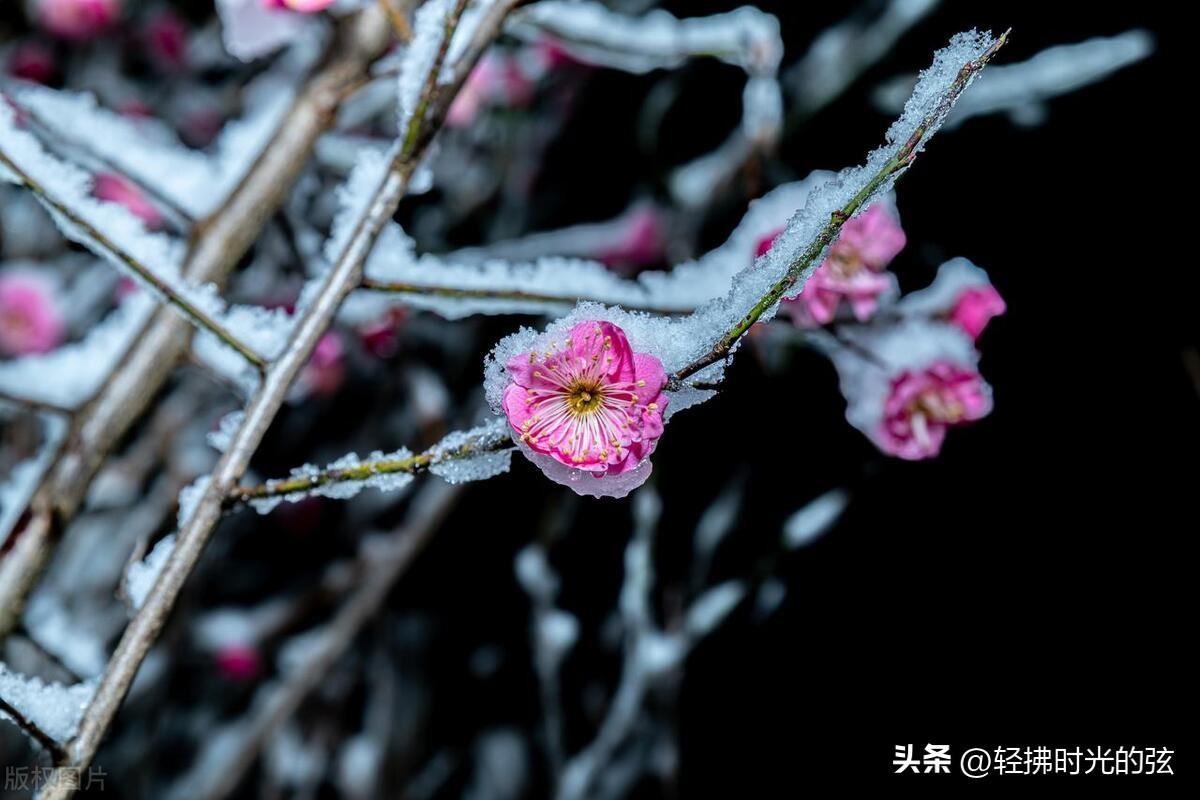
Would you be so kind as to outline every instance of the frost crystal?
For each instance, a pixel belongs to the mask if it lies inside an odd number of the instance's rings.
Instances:
[[[245,417],[244,410],[235,410],[222,416],[218,422],[217,430],[208,432],[205,439],[211,447],[220,452],[224,452],[232,441],[232,437],[241,426]]]
[[[96,683],[92,681],[67,686],[57,683],[47,683],[38,678],[23,676],[12,671],[4,664],[0,662],[0,697],[44,733],[59,742],[66,742],[74,733],[86,707],[94,695]],[[0,711],[0,717],[8,718],[6,714]]]

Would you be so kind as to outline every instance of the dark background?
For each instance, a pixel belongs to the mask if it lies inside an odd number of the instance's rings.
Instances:
[[[1194,712],[1194,563],[1184,555],[1194,534],[1200,400],[1185,350],[1195,354],[1196,265],[1187,223],[1188,154],[1175,140],[1184,123],[1179,24],[1152,3],[947,3],[837,102],[788,137],[780,161],[796,175],[858,163],[880,140],[889,120],[871,108],[868,92],[880,79],[922,67],[952,33],[972,27],[1014,30],[997,63],[1018,62],[1049,46],[1146,26],[1158,39],[1155,55],[1093,86],[1052,101],[1043,126],[1020,129],[1001,116],[976,119],[938,138],[897,189],[909,246],[893,265],[906,291],[926,285],[942,259],[964,254],[989,271],[1010,309],[983,337],[983,372],[995,389],[996,410],[980,424],[952,433],[940,458],[917,464],[886,458],[845,422],[833,368],[816,356],[801,354],[787,375],[767,374],[752,357],[739,359],[720,398],[674,419],[655,457],[655,481],[666,502],[658,558],[669,606],[672,565],[682,564],[697,516],[729,480],[744,479],[748,488],[739,527],[716,565],[719,578],[751,574],[774,543],[785,515],[827,489],[846,485],[854,493],[850,508],[833,532],[775,565],[790,589],[783,607],[763,624],[742,613],[704,644],[689,661],[678,711],[682,753],[678,797],[787,797],[830,780],[914,789],[965,788],[961,776],[890,776],[893,745],[1016,746],[1166,745],[1176,747],[1175,770],[1187,772],[1182,725]],[[555,193],[545,226],[620,212],[632,186],[661,164],[637,148],[628,119],[637,115],[647,81],[602,72],[590,79],[573,122],[553,151],[539,191]],[[482,530],[466,520],[432,547],[421,575],[432,584],[468,546],[479,566],[462,576],[472,591],[423,601],[446,604],[439,612],[508,639],[524,635],[525,621],[505,602],[523,603],[504,567],[532,529]],[[569,502],[578,512],[554,554],[566,584],[564,604],[587,619],[615,601],[629,521],[620,503]],[[661,149],[683,156],[708,151],[736,120],[739,74],[713,64],[684,72],[685,96],[663,124]],[[520,665],[482,686],[472,713],[503,719],[537,713],[529,667]],[[784,21],[789,62],[822,27],[847,13],[842,4],[759,3]],[[560,501],[531,466],[518,462],[511,477],[471,490],[479,506],[543,492],[547,505]],[[567,695],[603,662],[584,648],[568,664]],[[1011,792],[1048,779],[990,778],[984,785]],[[1177,790],[1181,784],[1143,777],[1125,791]],[[674,3],[688,15],[728,8],[729,3]],[[423,595],[418,578],[400,591],[412,600]],[[577,723],[570,743],[579,747],[591,734]],[[478,620],[480,596],[491,599],[487,622]],[[447,674],[447,692],[464,677]]]
[[[894,745],[1011,746],[1170,746],[1178,778],[994,778],[971,784],[971,791],[1110,785],[1136,796],[1179,791],[1192,762],[1183,726],[1194,722],[1195,564],[1186,545],[1195,534],[1196,453],[1200,452],[1200,359],[1194,309],[1198,286],[1190,212],[1189,91],[1183,85],[1186,29],[1165,4],[1019,3],[946,2],[835,103],[791,131],[756,191],[719,198],[698,250],[722,242],[752,196],[810,171],[858,164],[881,140],[890,119],[872,109],[870,92],[881,80],[920,69],[954,32],[974,27],[1014,31],[996,63],[1017,63],[1050,46],[1145,26],[1158,38],[1155,55],[1093,86],[1051,101],[1044,125],[1020,129],[1000,115],[978,119],[937,137],[897,189],[908,246],[892,265],[906,291],[925,286],[944,259],[962,254],[988,270],[1009,306],[983,337],[983,374],[994,387],[996,408],[985,421],[951,433],[939,459],[915,464],[887,458],[847,423],[833,368],[813,353],[797,350],[787,371],[769,370],[746,349],[719,397],[673,420],[655,453],[653,481],[666,504],[657,543],[658,611],[665,621],[686,601],[691,539],[699,515],[731,481],[746,486],[741,518],[715,563],[713,581],[759,575],[768,568],[789,586],[783,605],[763,621],[743,607],[689,658],[678,697],[651,697],[652,714],[672,720],[682,742],[677,785],[643,781],[634,797],[792,797],[826,784],[963,793],[965,777],[891,775]],[[396,769],[415,769],[446,748],[467,755],[479,731],[508,724],[539,732],[540,702],[529,650],[529,602],[513,578],[513,556],[536,535],[553,539],[551,558],[563,581],[562,605],[580,618],[583,637],[564,667],[568,751],[578,751],[595,733],[594,689],[612,690],[620,659],[598,644],[620,588],[630,524],[629,503],[576,498],[517,457],[511,475],[476,486],[395,590],[389,609],[363,636],[389,636],[402,618],[428,626],[429,642],[404,668],[429,681],[427,748]],[[699,61],[666,77],[595,71],[579,86],[573,115],[548,152],[528,213],[537,229],[615,216],[638,194],[661,198],[668,168],[714,148],[737,123],[743,74],[727,66]],[[301,583],[329,562],[329,540],[351,552],[351,536],[325,536],[345,521],[342,504],[329,504],[301,531],[296,515],[240,515],[227,522],[184,602],[210,607]],[[807,548],[775,558],[782,523],[795,509],[836,486],[850,489],[851,506],[833,530]],[[782,19],[788,64],[821,30],[846,16],[852,3],[754,2]],[[191,753],[145,708],[123,713],[114,740],[143,741],[156,773],[184,768]],[[212,688],[211,668],[200,657],[170,683],[171,699],[203,706],[246,704],[252,688]],[[494,318],[450,325],[482,349],[441,370],[456,389],[477,386],[482,352],[518,321]],[[318,443],[289,436],[303,421],[283,415],[254,466],[264,476],[316,457]],[[340,401],[365,413],[337,413],[319,429],[335,449],[381,399],[377,385],[359,374]],[[666,78],[681,90],[649,151],[636,133],[648,90]],[[737,2],[679,1],[665,6],[686,17],[728,9]],[[469,776],[464,769],[439,796],[457,797]],[[140,797],[128,774],[114,775],[117,790]],[[361,708],[332,709],[354,727]],[[300,715],[324,711],[317,696]],[[96,763],[122,763],[110,749]],[[252,778],[239,796],[258,797]]]

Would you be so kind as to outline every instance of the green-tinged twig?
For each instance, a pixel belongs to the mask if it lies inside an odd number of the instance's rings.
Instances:
[[[44,204],[83,232],[111,257],[125,265],[197,326],[206,329],[238,353],[261,372],[268,366],[266,360],[226,328],[180,293],[174,287],[84,219],[30,176],[4,152],[0,149],[0,162],[11,172]]]
[[[906,141],[888,161],[845,206],[833,212],[830,220],[790,266],[784,276],[705,354],[671,375],[669,388],[679,388],[683,380],[728,356],[740,339],[767,311],[775,306],[836,239],[844,223],[862,208],[887,181],[903,174],[914,161],[929,129],[945,116],[970,81],[1007,41],[1009,31],[1005,31],[978,59],[964,65],[937,107],[925,117]]]
[[[478,456],[502,452],[514,448],[508,436],[495,437],[482,432],[477,438],[452,448],[434,447],[421,453],[402,457],[387,457],[373,460],[369,459],[351,467],[325,469],[315,474],[272,480],[257,486],[238,486],[226,498],[226,507],[232,507],[253,501],[285,497],[291,494],[310,491],[329,484],[366,481],[371,477],[394,474],[418,475],[427,471],[433,466]]]

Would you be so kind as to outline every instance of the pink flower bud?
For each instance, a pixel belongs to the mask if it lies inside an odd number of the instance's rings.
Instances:
[[[248,644],[229,644],[220,648],[216,654],[215,659],[218,672],[227,680],[238,682],[248,681],[259,675],[262,669],[262,660],[257,648]]]
[[[75,41],[82,41],[94,38],[104,33],[114,25],[122,11],[121,0],[38,0],[36,12],[40,24],[49,32],[64,39]]]
[[[42,43],[31,39],[17,43],[11,50],[8,58],[7,71],[13,77],[40,84],[48,84],[56,76],[57,68],[53,51]]]
[[[344,355],[345,349],[340,336],[336,331],[330,331],[323,335],[317,344],[309,361],[302,370],[298,380],[298,387],[307,395],[327,396],[337,391],[341,386],[345,377]]]
[[[188,28],[183,19],[171,9],[162,9],[151,15],[143,24],[141,35],[149,54],[150,60],[160,68],[169,71],[178,71],[187,64]]]
[[[665,253],[666,236],[665,225],[660,212],[653,206],[645,205],[634,210],[625,220],[621,230],[619,240],[598,255],[597,259],[610,267],[630,267],[639,268],[651,266],[662,261]]]
[[[333,4],[336,0],[261,0],[262,5],[267,8],[285,9],[302,13],[316,13],[324,10]]]
[[[32,271],[19,269],[8,269],[0,273],[0,355],[11,357],[50,351],[61,343],[66,333],[61,309],[55,297],[53,285],[44,276]]]
[[[988,286],[966,289],[959,296],[954,306],[947,317],[969,334],[974,340],[978,340],[990,320],[1006,311],[1006,305],[999,293],[993,286]]]
[[[94,177],[93,195],[100,200],[116,203],[123,206],[146,224],[147,228],[155,229],[161,226],[164,220],[162,214],[138,187],[123,177],[112,173],[103,173]]]

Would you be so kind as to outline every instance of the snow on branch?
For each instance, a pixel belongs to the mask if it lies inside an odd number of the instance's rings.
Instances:
[[[1015,123],[1026,125],[1039,123],[1045,116],[1045,103],[1052,99],[1105,79],[1114,73],[1149,56],[1154,51],[1154,39],[1148,31],[1131,30],[1116,36],[1093,38],[1079,43],[1055,46],[1044,50],[1025,61],[991,68],[945,122],[948,130],[973,117],[1005,112]],[[881,110],[892,114],[901,107],[913,83],[913,77],[899,77],[883,85],[875,92],[874,103]]]
[[[100,107],[93,95],[25,85],[14,91],[14,98],[39,124],[62,140],[89,152],[193,219],[203,218],[215,210],[233,190],[273,136],[295,93],[291,71],[276,69],[266,72],[246,86],[245,117],[229,122],[218,135],[210,153],[186,148],[166,126],[142,119],[135,119]]]
[[[61,753],[63,744],[74,733],[84,709],[95,691],[95,683],[91,681],[68,686],[57,683],[46,683],[35,677],[28,677],[12,671],[0,661],[0,718],[8,719],[18,725],[21,729],[55,756]]]
[[[493,420],[486,424],[469,430],[449,434],[435,445],[419,454],[403,449],[387,454],[376,452],[362,460],[353,452],[322,468],[309,464],[293,469],[290,478],[271,480],[257,487],[239,487],[229,494],[229,504],[250,503],[261,513],[268,513],[282,501],[297,502],[309,496],[323,496],[345,500],[356,495],[364,488],[375,488],[381,491],[395,491],[408,485],[416,474],[430,472],[453,484],[486,479],[508,471],[513,447],[503,420]]]
[[[396,223],[385,228],[365,267],[364,290],[349,298],[342,312],[344,318],[358,323],[378,317],[392,306],[401,305],[430,310],[450,320],[476,314],[558,314],[581,302],[595,302],[658,314],[686,314],[728,292],[734,277],[749,266],[759,243],[777,231],[781,222],[803,205],[809,192],[833,173],[819,171],[800,181],[781,186],[753,202],[741,222],[724,243],[695,261],[681,263],[668,272],[645,271],[633,279],[624,278],[596,260],[547,255],[527,261],[511,261],[502,256],[530,253],[554,247],[571,248],[574,243],[592,238],[594,226],[580,226],[531,236],[512,244],[445,255],[416,254],[414,243]]]
[[[213,285],[197,289],[187,284],[180,273],[183,251],[181,243],[162,234],[146,231],[143,222],[121,204],[100,202],[90,194],[91,180],[86,173],[48,153],[33,135],[17,126],[13,110],[5,103],[0,103],[0,130],[4,138],[0,150],[0,178],[28,188],[47,209],[66,237],[92,250],[170,304],[201,329],[213,335],[260,370],[278,347],[278,327],[267,322],[283,313],[244,309],[227,309]],[[262,354],[230,329],[234,324],[240,328],[239,333],[253,335]]]
[[[0,391],[10,396],[69,409],[77,408],[93,397],[127,351],[150,317],[156,306],[151,298],[144,293],[131,295],[96,325],[79,341],[64,345],[45,354],[33,354],[0,363]]]
[[[860,76],[890,52],[898,40],[939,5],[940,0],[902,0],[884,4],[877,14],[868,18],[863,15],[852,17],[825,30],[815,39],[806,54],[785,71],[783,79],[801,116],[810,116],[840,95]],[[893,112],[900,111],[911,85],[911,81]]]
[[[663,10],[654,10],[637,17],[621,14],[590,0],[544,0],[513,13],[506,31],[518,37],[533,40],[548,32],[573,56],[584,62],[630,72],[643,73],[656,69],[677,67],[689,59],[701,56],[716,58],[753,74],[772,74],[783,54],[778,19],[753,7],[745,6],[730,12],[702,17],[680,19]]]

